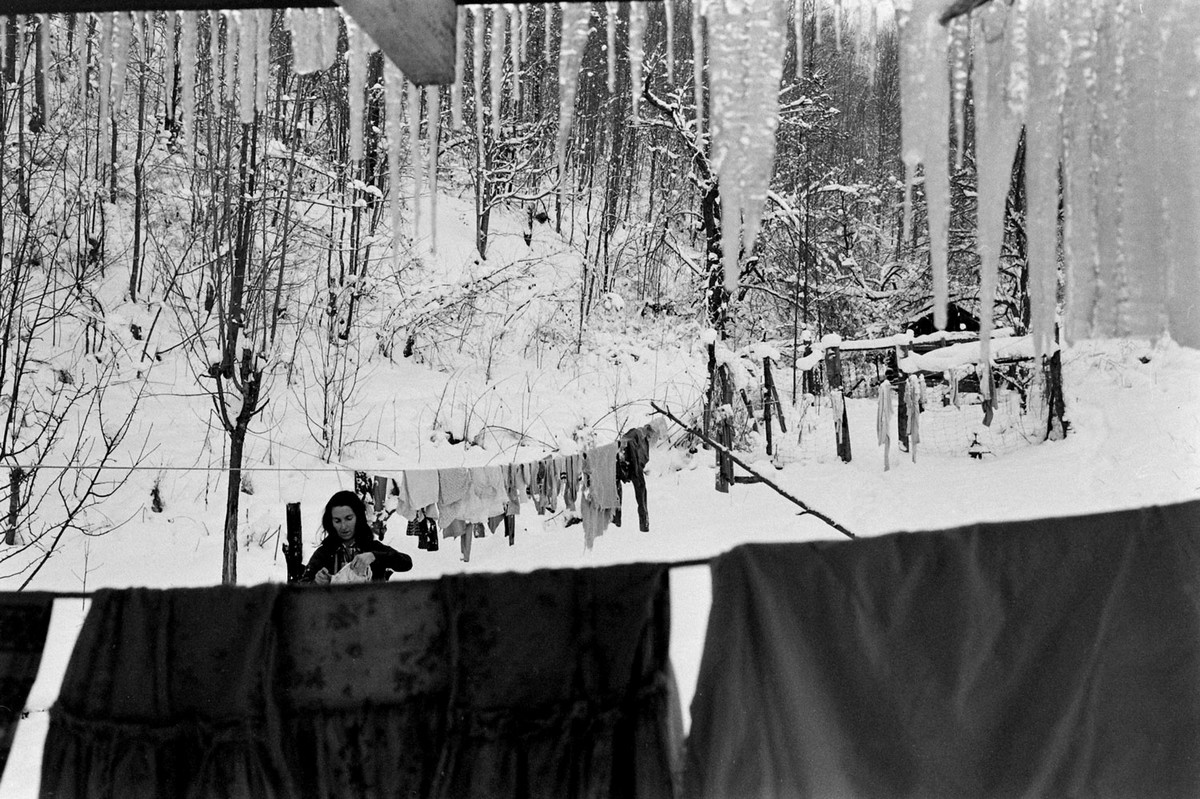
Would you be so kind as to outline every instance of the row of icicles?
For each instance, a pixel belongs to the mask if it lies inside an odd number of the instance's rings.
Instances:
[[[788,10],[780,0],[705,0],[691,17],[693,114],[697,137],[705,135],[705,44],[707,38],[713,166],[722,187],[726,237],[736,245],[724,247],[726,284],[731,292],[736,286],[740,248],[747,259],[753,252],[772,171]],[[161,46],[166,86],[179,79],[178,118],[180,140],[186,141],[194,128],[197,72],[206,57],[211,80],[247,125],[266,107],[269,78],[271,9],[232,11],[123,12],[97,14],[96,83],[102,130],[107,130],[122,106],[128,52],[136,36],[146,53]],[[476,110],[483,108],[483,79],[489,71],[491,136],[499,136],[505,60],[515,77],[529,60],[531,14],[528,5],[459,6],[457,18],[455,80],[449,89],[452,125],[462,129],[466,27],[473,31],[472,91]],[[403,148],[408,147],[413,197],[410,233],[416,241],[425,171],[429,179],[430,250],[436,240],[437,161],[441,95],[437,86],[417,87],[386,57],[384,80],[390,187],[399,187]],[[302,75],[331,68],[340,55],[346,59],[349,89],[349,145],[351,161],[362,161],[367,58],[378,47],[353,19],[336,8],[287,9],[284,20],[293,40],[293,69]],[[558,56],[559,114],[555,156],[560,176],[564,174],[580,67],[591,30],[591,3],[559,2],[560,46]],[[843,0],[784,0],[790,3],[797,78],[804,64],[802,27],[807,16],[813,21],[815,42],[822,42],[824,20],[831,20],[839,48],[842,42]],[[640,108],[647,4],[632,1],[628,13],[629,88],[635,120]],[[618,2],[604,2],[609,92],[618,92],[616,63]],[[88,99],[88,49],[84,37],[76,35],[71,59],[77,68],[81,106]],[[674,78],[675,0],[664,0],[666,73]],[[875,2],[847,2],[847,16],[857,14],[859,32],[876,30]],[[38,15],[36,46],[41,48],[42,64],[50,64],[51,40],[55,35],[47,15]],[[398,258],[402,251],[400,191],[391,191],[391,214]],[[550,62],[555,5],[544,5],[543,60]],[[0,62],[4,55],[6,18],[0,15]],[[483,141],[484,114],[474,114],[477,139]],[[512,79],[510,91],[519,106],[522,81]],[[49,98],[49,69],[43,69],[42,97]],[[24,65],[26,40],[21,34],[17,62]],[[339,54],[339,33],[344,23],[348,46]],[[424,116],[427,156],[422,158],[420,135]],[[225,48],[216,31],[224,20]],[[213,101],[213,113],[221,113],[220,101]],[[17,17],[22,33],[28,25]]]

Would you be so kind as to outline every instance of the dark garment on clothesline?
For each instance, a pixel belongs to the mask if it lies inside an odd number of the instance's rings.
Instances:
[[[25,707],[26,700],[38,673],[50,620],[54,594],[39,592],[0,593],[0,774],[3,774],[13,740],[17,724]]]
[[[626,432],[620,440],[617,467],[617,483],[618,497],[622,494],[622,483],[632,483],[637,504],[640,531],[649,532],[648,500],[645,477],[645,469],[649,461],[649,426],[643,426]],[[620,505],[614,512],[613,523],[621,526],[622,516]]]
[[[199,797],[490,797],[520,799],[571,797],[672,797],[668,684],[669,596],[666,565],[634,565],[582,570],[545,570],[524,574],[455,575],[433,581],[294,588],[276,587],[98,591],[69,665],[46,741],[41,796],[61,799],[142,796]]]
[[[742,545],[714,561],[711,616],[692,713],[683,794],[693,799],[734,797],[913,797],[1200,797],[1200,501],[1162,507],[1070,518],[979,525],[938,532],[893,535],[853,542]]]

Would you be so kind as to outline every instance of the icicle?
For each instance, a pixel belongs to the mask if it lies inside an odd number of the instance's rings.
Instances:
[[[285,23],[290,32],[293,71],[298,75],[306,75],[321,69],[322,47],[319,37],[321,33],[321,20],[316,9],[306,9],[288,8],[285,13]]]
[[[52,68],[50,43],[51,37],[49,14],[38,14],[39,28],[39,40],[40,56],[43,67],[41,72],[42,90],[42,95],[45,104],[43,111],[44,118],[48,120],[51,115],[50,104],[51,100],[49,76]]]
[[[114,16],[114,28],[112,50],[111,102],[113,119],[117,118],[122,108],[129,51],[130,47],[132,21],[129,12],[116,12]]]
[[[492,6],[492,22],[490,58],[490,95],[491,133],[493,140],[498,140],[500,136],[505,46],[507,41],[507,11],[502,5]]]
[[[352,162],[361,162],[364,155],[363,131],[367,64],[367,45],[362,29],[348,16],[346,20],[348,47],[347,56],[349,122],[349,144],[350,158]]]
[[[674,84],[674,0],[663,0],[664,6],[666,34],[666,65],[667,79],[669,83]]]
[[[318,68],[322,70],[332,67],[336,62],[338,55],[338,45],[340,36],[342,17],[340,10],[336,8],[321,8],[316,10],[319,29],[320,54],[321,58]]]
[[[111,97],[113,32],[115,24],[113,13],[104,13],[99,15],[98,37],[100,46],[99,59],[99,80],[98,91],[99,113],[99,134],[102,141],[101,150],[105,152],[111,151],[103,143],[108,141],[111,134],[110,126],[112,118]]]
[[[6,57],[8,18],[6,15],[0,15],[0,66],[7,64]],[[7,83],[6,71],[0,68],[0,89],[6,88]]]
[[[606,14],[606,45],[607,67],[607,88],[610,95],[615,94],[616,90],[616,31],[619,3],[612,0],[606,0],[605,4]]]
[[[78,89],[81,114],[86,115],[88,89],[89,85],[88,76],[89,59],[88,54],[88,29],[95,15],[84,13],[80,13],[77,20],[77,33],[75,37],[75,57],[77,73],[79,80]],[[3,63],[3,41],[6,37],[4,25],[4,20],[0,19],[0,63]],[[4,79],[0,77],[0,84]]]
[[[941,0],[915,0],[910,11],[897,11],[900,28],[900,68],[902,160],[905,166],[903,233],[906,240],[912,231],[912,193],[918,165],[923,164],[925,169],[925,193],[928,209],[931,266],[935,324],[938,329],[945,329],[948,294],[947,257],[949,221],[949,163],[948,144],[949,120],[949,91],[946,71],[948,42],[946,29],[937,21],[942,5]]]
[[[420,208],[419,199],[422,189],[422,162],[419,137],[420,125],[420,91],[415,84],[407,81],[407,102],[406,106],[409,141],[409,161],[412,172],[413,188],[412,215],[412,230],[413,242],[417,240],[419,234]]]
[[[255,84],[256,88],[254,105],[256,111],[267,111],[267,93],[270,80],[270,38],[272,22],[272,11],[268,9],[256,9],[254,13],[257,18],[256,27],[257,33],[256,56],[255,54],[256,71]]]
[[[703,136],[705,129],[704,86],[703,76],[704,68],[704,33],[703,16],[700,0],[693,0],[691,11],[691,35],[693,47],[692,59],[693,67],[693,88],[697,136]]]
[[[954,127],[955,169],[962,169],[965,133],[966,103],[969,65],[970,33],[971,28],[967,16],[961,16],[952,21],[950,28],[951,40],[951,68],[952,94],[951,109]]]
[[[823,25],[824,7],[824,0],[814,0],[814,45],[818,46],[823,43],[823,35],[822,31]]]
[[[1065,69],[1059,4],[1035,3],[1029,23],[1030,47],[1027,55],[1031,80],[1026,128],[1025,171],[1027,234],[1027,255],[1029,275],[1030,327],[1035,353],[1040,356],[1050,354],[1053,345],[1057,287],[1057,259],[1059,184],[1059,165],[1062,152],[1062,83],[1065,77]]]
[[[542,4],[544,15],[543,48],[543,65],[548,68],[551,62],[551,47],[553,27],[552,19],[552,15],[555,5],[551,2],[547,2]]]
[[[804,4],[805,0],[792,0],[792,14],[794,45],[794,77],[796,81],[802,80],[804,76],[804,42],[803,38]]]
[[[402,134],[403,116],[401,106],[405,80],[401,72],[389,59],[385,59],[385,129],[388,146],[388,185],[393,244],[393,254],[395,269],[400,270],[405,266],[401,257],[406,251],[402,232],[402,203],[400,165],[403,149],[403,138]]]
[[[428,117],[427,126],[429,187],[430,195],[430,252],[436,255],[437,227],[438,155],[440,132],[440,91],[438,86],[434,85],[425,86],[425,98]]]
[[[214,10],[209,13],[209,29],[210,33],[209,42],[210,96],[212,114],[219,117],[221,112],[221,87],[222,86],[220,60],[220,12]]]
[[[570,133],[578,84],[578,78],[589,33],[591,11],[589,3],[565,3],[562,8],[562,28],[559,67],[559,121],[556,145],[556,162],[558,169],[558,191],[561,202],[566,184],[566,148]]]
[[[786,11],[781,0],[746,0],[733,9],[727,0],[718,0],[707,8],[711,89],[713,170],[717,175],[722,194],[723,260],[726,290],[736,290],[740,259],[752,257],[774,166],[775,135],[778,124],[778,98],[786,44]]]
[[[455,42],[455,74],[454,81],[451,87],[451,107],[452,127],[456,130],[461,130],[463,126],[463,102],[462,98],[463,84],[465,77],[465,58],[464,54],[467,7],[460,4],[457,8]]]
[[[168,11],[164,13],[164,49],[163,54],[164,76],[164,118],[170,120],[175,118],[177,109],[175,104],[174,95],[176,68],[176,13]]]
[[[198,13],[193,11],[179,11],[181,29],[180,42],[180,94],[181,103],[180,140],[186,143],[194,131],[197,43]]]
[[[255,56],[257,49],[257,17],[253,11],[234,11],[233,16],[238,31],[237,48],[237,89],[239,117],[242,124],[251,125],[254,120],[255,92]]]
[[[512,60],[512,79],[513,103],[514,107],[519,115],[522,102],[522,67],[523,59],[522,34],[524,18],[515,5],[507,6],[510,36],[509,46],[510,56]]]
[[[1095,124],[1097,71],[1094,9],[1090,2],[1074,0],[1068,4],[1065,30],[1070,39],[1071,51],[1065,89],[1064,116],[1064,194],[1066,198],[1063,240],[1067,264],[1065,338],[1072,341],[1091,335],[1092,312],[1096,301],[1099,262],[1095,211],[1096,199],[1096,180],[1092,138]]]
[[[842,50],[842,17],[843,7],[842,0],[835,0],[834,15],[835,39],[835,45],[836,51],[840,53]]]
[[[223,13],[225,25],[225,33],[223,69],[223,92],[226,103],[232,105],[237,95],[235,89],[237,75],[236,66],[237,47],[240,41],[239,18],[241,14],[231,11]]]
[[[632,96],[632,113],[635,120],[639,118],[640,99],[643,87],[643,80],[642,76],[644,51],[643,46],[646,17],[645,3],[637,2],[631,2],[629,8],[629,54]]]
[[[485,11],[480,5],[472,9],[473,23],[473,76],[472,95],[473,101],[477,151],[477,165],[479,169],[483,169],[484,135],[483,82],[485,35]]]
[[[1009,74],[1010,44],[1000,33],[1011,20],[1011,9],[1008,5],[994,4],[980,11],[976,19],[980,51],[975,60],[974,103],[976,118],[975,132],[976,142],[975,152],[978,178],[977,225],[977,248],[980,259],[980,366],[990,365],[990,340],[993,327],[993,312],[1005,226],[1005,209],[1011,180],[1013,157],[1017,146],[1022,120],[1012,114],[1005,90]]]

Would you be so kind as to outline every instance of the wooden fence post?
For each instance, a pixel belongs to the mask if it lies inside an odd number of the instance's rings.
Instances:
[[[19,467],[10,468],[10,475],[8,525],[5,535],[5,544],[12,545],[17,542],[17,534],[21,504],[20,493],[21,486],[26,476],[25,470]]]
[[[303,573],[303,554],[301,512],[300,503],[286,503],[286,537],[285,542],[282,546],[287,570],[287,582],[292,583],[297,581]]]

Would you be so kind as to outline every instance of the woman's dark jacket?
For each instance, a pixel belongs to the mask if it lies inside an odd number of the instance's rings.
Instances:
[[[306,583],[313,582],[316,575],[322,568],[326,568],[331,576],[335,574],[358,553],[370,552],[376,555],[371,567],[372,581],[386,581],[392,572],[409,571],[413,564],[411,556],[397,551],[377,540],[373,540],[363,547],[359,547],[357,540],[349,542],[350,547],[346,547],[343,541],[335,535],[330,535],[317,547],[309,561],[299,582]]]

